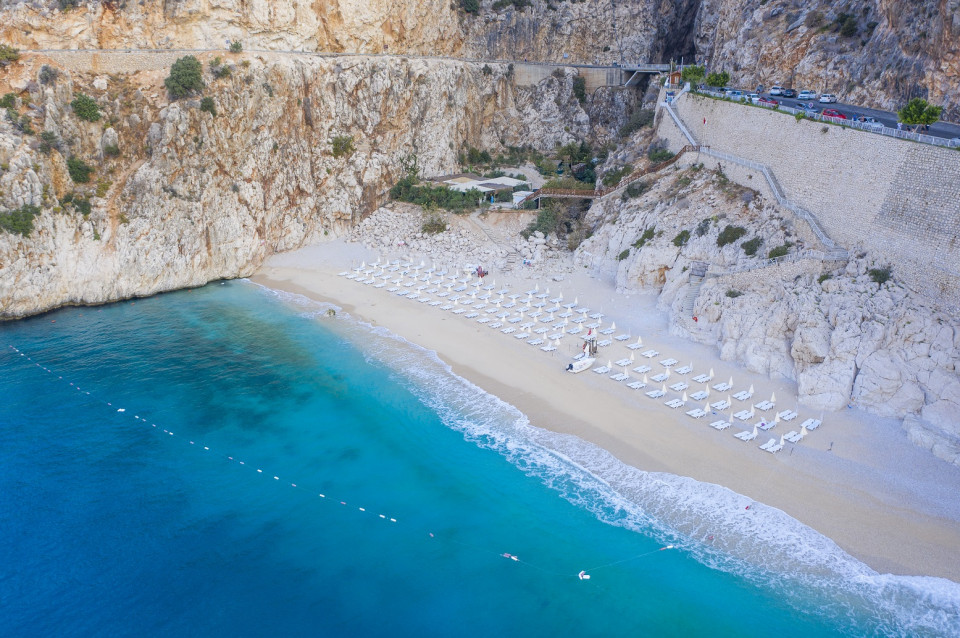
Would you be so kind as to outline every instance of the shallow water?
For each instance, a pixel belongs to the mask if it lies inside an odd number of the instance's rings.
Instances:
[[[830,541],[782,513],[717,486],[626,467],[602,450],[576,439],[533,428],[517,410],[454,375],[430,352],[344,316],[323,318],[324,306],[240,281],[108,306],[67,309],[0,327],[0,585],[0,636],[161,636],[592,635],[956,635],[960,613],[960,587],[943,579],[879,576]]]

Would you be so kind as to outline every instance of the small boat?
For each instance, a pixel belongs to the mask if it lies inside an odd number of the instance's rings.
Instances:
[[[596,359],[595,357],[585,357],[568,364],[566,371],[574,373],[578,373],[591,368]]]

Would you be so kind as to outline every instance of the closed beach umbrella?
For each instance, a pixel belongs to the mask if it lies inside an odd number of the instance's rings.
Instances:
[[[752,432],[752,438],[756,438],[758,435],[758,429],[756,425],[755,425]]]
[[[728,384],[731,388],[733,385],[733,377],[731,376],[728,381]]]
[[[683,392],[682,396],[682,400],[685,404],[688,400],[686,392]]]
[[[754,387],[752,383],[749,388],[749,393],[751,396],[754,392]]]
[[[631,352],[630,357],[630,361],[633,362],[634,362],[635,359],[634,358],[635,356],[633,352]]]
[[[615,331],[616,330],[616,326],[615,322],[616,321],[612,322],[611,327],[610,329]]]
[[[661,388],[663,392],[666,392],[666,387],[665,383],[664,383]]]
[[[801,427],[801,431],[800,434],[801,438],[805,438],[807,436],[808,432],[805,425]]]
[[[771,403],[775,403],[776,402],[775,393],[772,393],[770,401]]]
[[[648,384],[648,379],[646,374],[644,374],[643,378],[643,382],[645,385]]]

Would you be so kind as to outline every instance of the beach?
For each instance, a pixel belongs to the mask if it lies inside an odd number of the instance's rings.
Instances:
[[[726,415],[693,419],[685,414],[689,407],[672,410],[663,403],[677,393],[655,400],[591,371],[575,375],[562,371],[583,341],[568,334],[557,351],[549,353],[477,322],[337,275],[364,260],[373,261],[378,255],[360,246],[339,240],[272,257],[251,280],[264,286],[335,304],[351,315],[433,351],[460,376],[521,410],[535,427],[573,435],[609,451],[623,463],[650,472],[664,472],[723,486],[748,498],[742,516],[750,516],[750,499],[779,509],[836,542],[845,551],[881,573],[943,577],[960,583],[960,502],[960,471],[908,442],[898,423],[853,409],[824,414],[823,425],[798,444],[788,444],[778,455],[760,451],[757,445],[795,428],[807,417],[820,417],[820,412],[799,407],[797,421],[780,424],[750,443],[737,440],[732,434],[750,427],[741,422],[720,433],[707,424]],[[796,385],[788,380],[771,380],[719,359],[716,350],[669,335],[665,315],[656,309],[654,295],[618,295],[611,284],[587,272],[568,274],[560,282],[531,277],[523,269],[506,275],[491,273],[491,279],[519,294],[538,285],[603,313],[605,325],[615,320],[619,333],[628,332],[662,354],[649,362],[656,374],[659,358],[674,357],[683,365],[693,363],[694,375],[714,369],[714,382],[734,377],[734,390],[755,386],[754,401],[777,396],[776,411],[796,407]],[[616,342],[600,351],[596,365],[631,355],[623,342]]]

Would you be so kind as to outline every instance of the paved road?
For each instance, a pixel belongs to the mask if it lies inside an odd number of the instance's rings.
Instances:
[[[826,108],[833,108],[849,117],[873,117],[886,127],[897,128],[898,114],[855,105],[839,103],[833,104],[824,104],[814,100],[814,106],[819,112]],[[939,122],[930,126],[930,131],[921,131],[925,134],[950,139],[960,137],[960,125],[947,122]],[[772,98],[785,106],[798,108],[802,101],[792,98],[785,98],[781,96],[771,96],[765,93],[761,95]],[[809,103],[809,99],[802,102]]]

